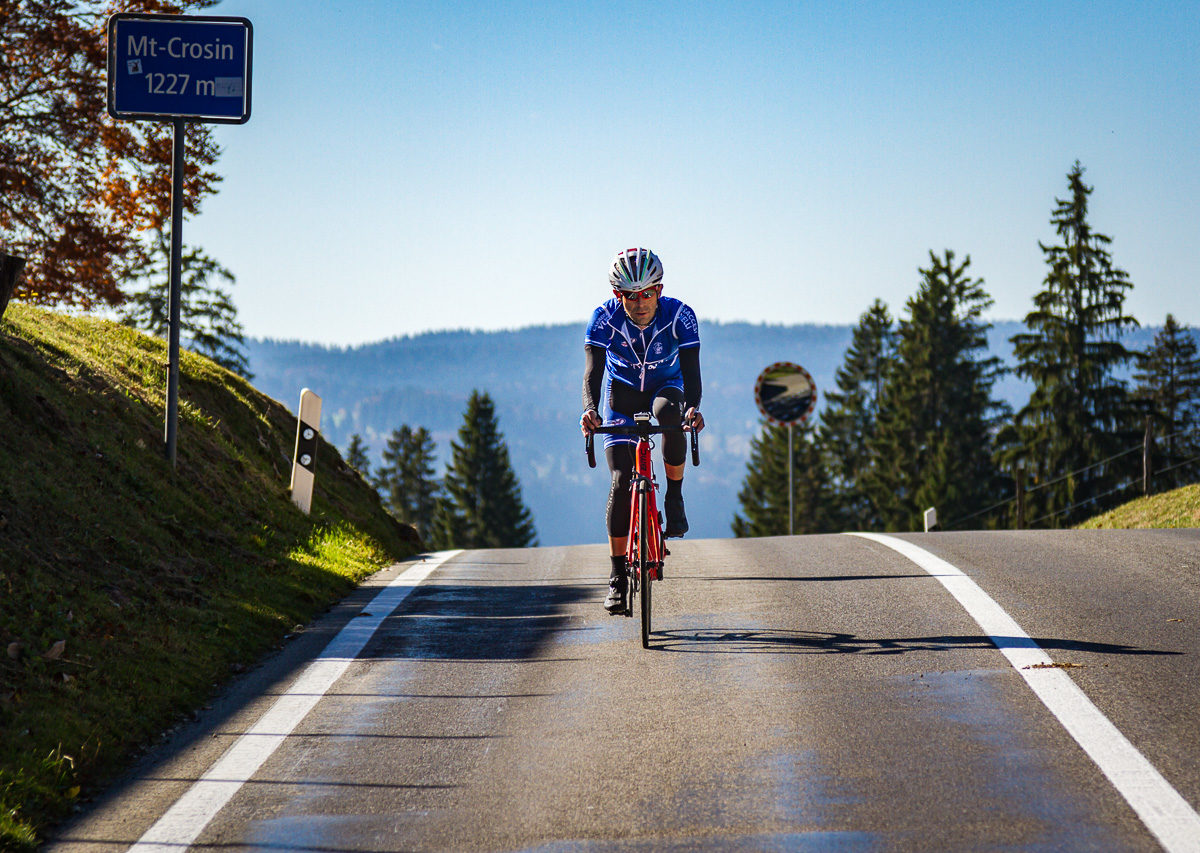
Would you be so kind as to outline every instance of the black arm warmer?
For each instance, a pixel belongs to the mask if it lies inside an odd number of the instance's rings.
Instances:
[[[602,380],[605,368],[606,353],[602,348],[591,345],[585,345],[585,366],[582,391],[583,410],[599,410]]]
[[[680,366],[684,384],[685,408],[699,408],[700,401],[702,394],[702,386],[699,353],[699,346],[679,349]]]

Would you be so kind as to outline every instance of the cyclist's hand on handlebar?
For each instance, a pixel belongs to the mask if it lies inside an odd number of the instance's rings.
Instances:
[[[693,408],[689,408],[684,417],[684,422],[690,429],[698,434],[704,428],[705,424],[704,419],[699,410]]]
[[[603,425],[603,421],[595,409],[589,409],[582,414],[580,420],[581,430],[585,435],[589,435],[597,428]]]

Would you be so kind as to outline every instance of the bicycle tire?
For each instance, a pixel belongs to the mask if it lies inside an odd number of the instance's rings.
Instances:
[[[638,550],[639,555],[638,566],[640,584],[641,624],[641,642],[644,649],[649,648],[651,625],[651,606],[652,602],[651,591],[652,586],[649,547],[648,539],[650,534],[649,519],[649,498],[648,489],[643,485],[638,498],[639,539]]]

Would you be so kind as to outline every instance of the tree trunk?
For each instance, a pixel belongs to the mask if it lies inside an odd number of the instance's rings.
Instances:
[[[16,283],[25,264],[25,259],[0,252],[0,318],[2,318],[8,303],[16,287]]]
[[[1143,451],[1143,468],[1142,487],[1143,495],[1150,495],[1151,467],[1152,427],[1152,419],[1148,414],[1145,419],[1145,427]]]

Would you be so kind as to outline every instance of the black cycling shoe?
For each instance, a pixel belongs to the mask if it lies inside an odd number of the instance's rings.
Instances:
[[[681,537],[688,532],[689,527],[684,508],[684,503],[681,495],[667,495],[665,499],[666,524],[665,537]]]
[[[604,602],[604,608],[611,615],[622,615],[626,609],[626,596],[628,583],[626,577],[622,576],[610,577],[609,590]]]

